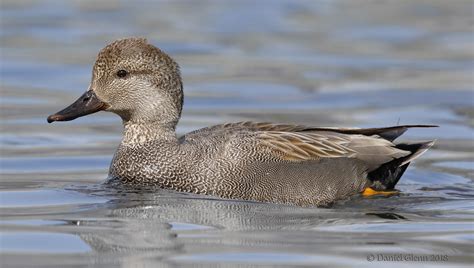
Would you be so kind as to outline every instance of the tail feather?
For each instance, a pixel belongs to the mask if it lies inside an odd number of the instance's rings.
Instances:
[[[432,146],[434,145],[435,141],[427,141],[429,142],[406,143],[397,144],[396,147],[402,150],[408,151],[412,152],[409,155],[389,162],[384,164],[375,170],[368,174],[368,179],[373,182],[370,187],[376,190],[389,190],[394,188],[409,165],[411,161],[412,161],[420,156],[425,152]]]
[[[436,125],[401,125],[397,126],[378,128],[365,128],[361,129],[357,128],[308,128],[301,131],[328,131],[346,134],[358,134],[368,136],[377,135],[386,140],[393,141],[400,136],[410,128],[426,128],[439,127]]]
[[[399,165],[405,165],[419,157],[423,154],[431,147],[435,144],[435,140],[431,141],[423,142],[419,142],[410,144],[404,143],[406,144],[397,144],[396,147],[403,150],[411,151],[412,153],[403,159],[403,162]]]

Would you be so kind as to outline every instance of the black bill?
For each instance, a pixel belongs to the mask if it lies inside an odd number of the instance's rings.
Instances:
[[[103,110],[107,108],[107,104],[101,101],[92,90],[88,90],[76,101],[66,108],[52,115],[47,118],[48,123],[51,123],[55,121],[68,121],[73,120],[79,117],[94,113]]]

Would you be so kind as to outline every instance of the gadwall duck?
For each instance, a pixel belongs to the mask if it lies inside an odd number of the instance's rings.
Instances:
[[[68,107],[48,117],[48,122],[70,120],[103,110],[115,113],[122,118],[124,130],[123,138],[113,158],[109,172],[109,179],[122,184],[142,185],[149,184],[184,192],[211,195],[227,198],[308,206],[326,206],[336,201],[360,194],[391,193],[410,162],[432,146],[434,142],[402,143],[392,142],[410,127],[432,127],[425,125],[411,125],[364,129],[326,128],[297,125],[245,122],[223,124],[197,130],[178,138],[174,130],[181,115],[183,100],[183,87],[178,64],[173,59],[158,48],[148,43],[146,39],[129,38],[115,41],[101,50],[94,65],[90,87],[80,98]]]

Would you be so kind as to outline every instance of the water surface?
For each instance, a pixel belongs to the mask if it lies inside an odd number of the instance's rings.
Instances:
[[[11,1],[1,2],[1,124],[0,245],[2,267],[76,267],[91,266],[110,267],[219,265],[242,266],[264,265],[287,266],[383,266],[404,267],[422,264],[426,266],[469,266],[473,263],[474,225],[474,169],[473,18],[471,1],[344,1],[204,1],[198,5],[191,1]],[[127,36],[144,36],[174,57],[181,64],[185,87],[185,108],[178,130],[179,134],[201,127],[219,123],[244,120],[286,122],[326,126],[369,127],[402,124],[438,124],[440,129],[411,129],[402,139],[437,140],[436,145],[408,169],[398,186],[402,194],[388,198],[354,198],[327,209],[298,207],[221,199],[157,189],[112,189],[99,184],[105,179],[112,155],[121,138],[120,118],[107,113],[100,113],[66,123],[48,125],[45,117],[71,103],[87,88],[96,54],[108,41]],[[403,261],[384,261],[379,258],[399,254],[412,259]],[[413,261],[418,256],[432,256],[432,261]]]

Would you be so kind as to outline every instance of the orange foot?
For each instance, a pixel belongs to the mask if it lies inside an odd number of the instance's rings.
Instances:
[[[395,190],[389,191],[381,191],[375,190],[369,187],[367,187],[361,194],[363,195],[361,196],[367,197],[377,195],[382,195],[387,196],[394,195],[399,193],[400,192]]]

